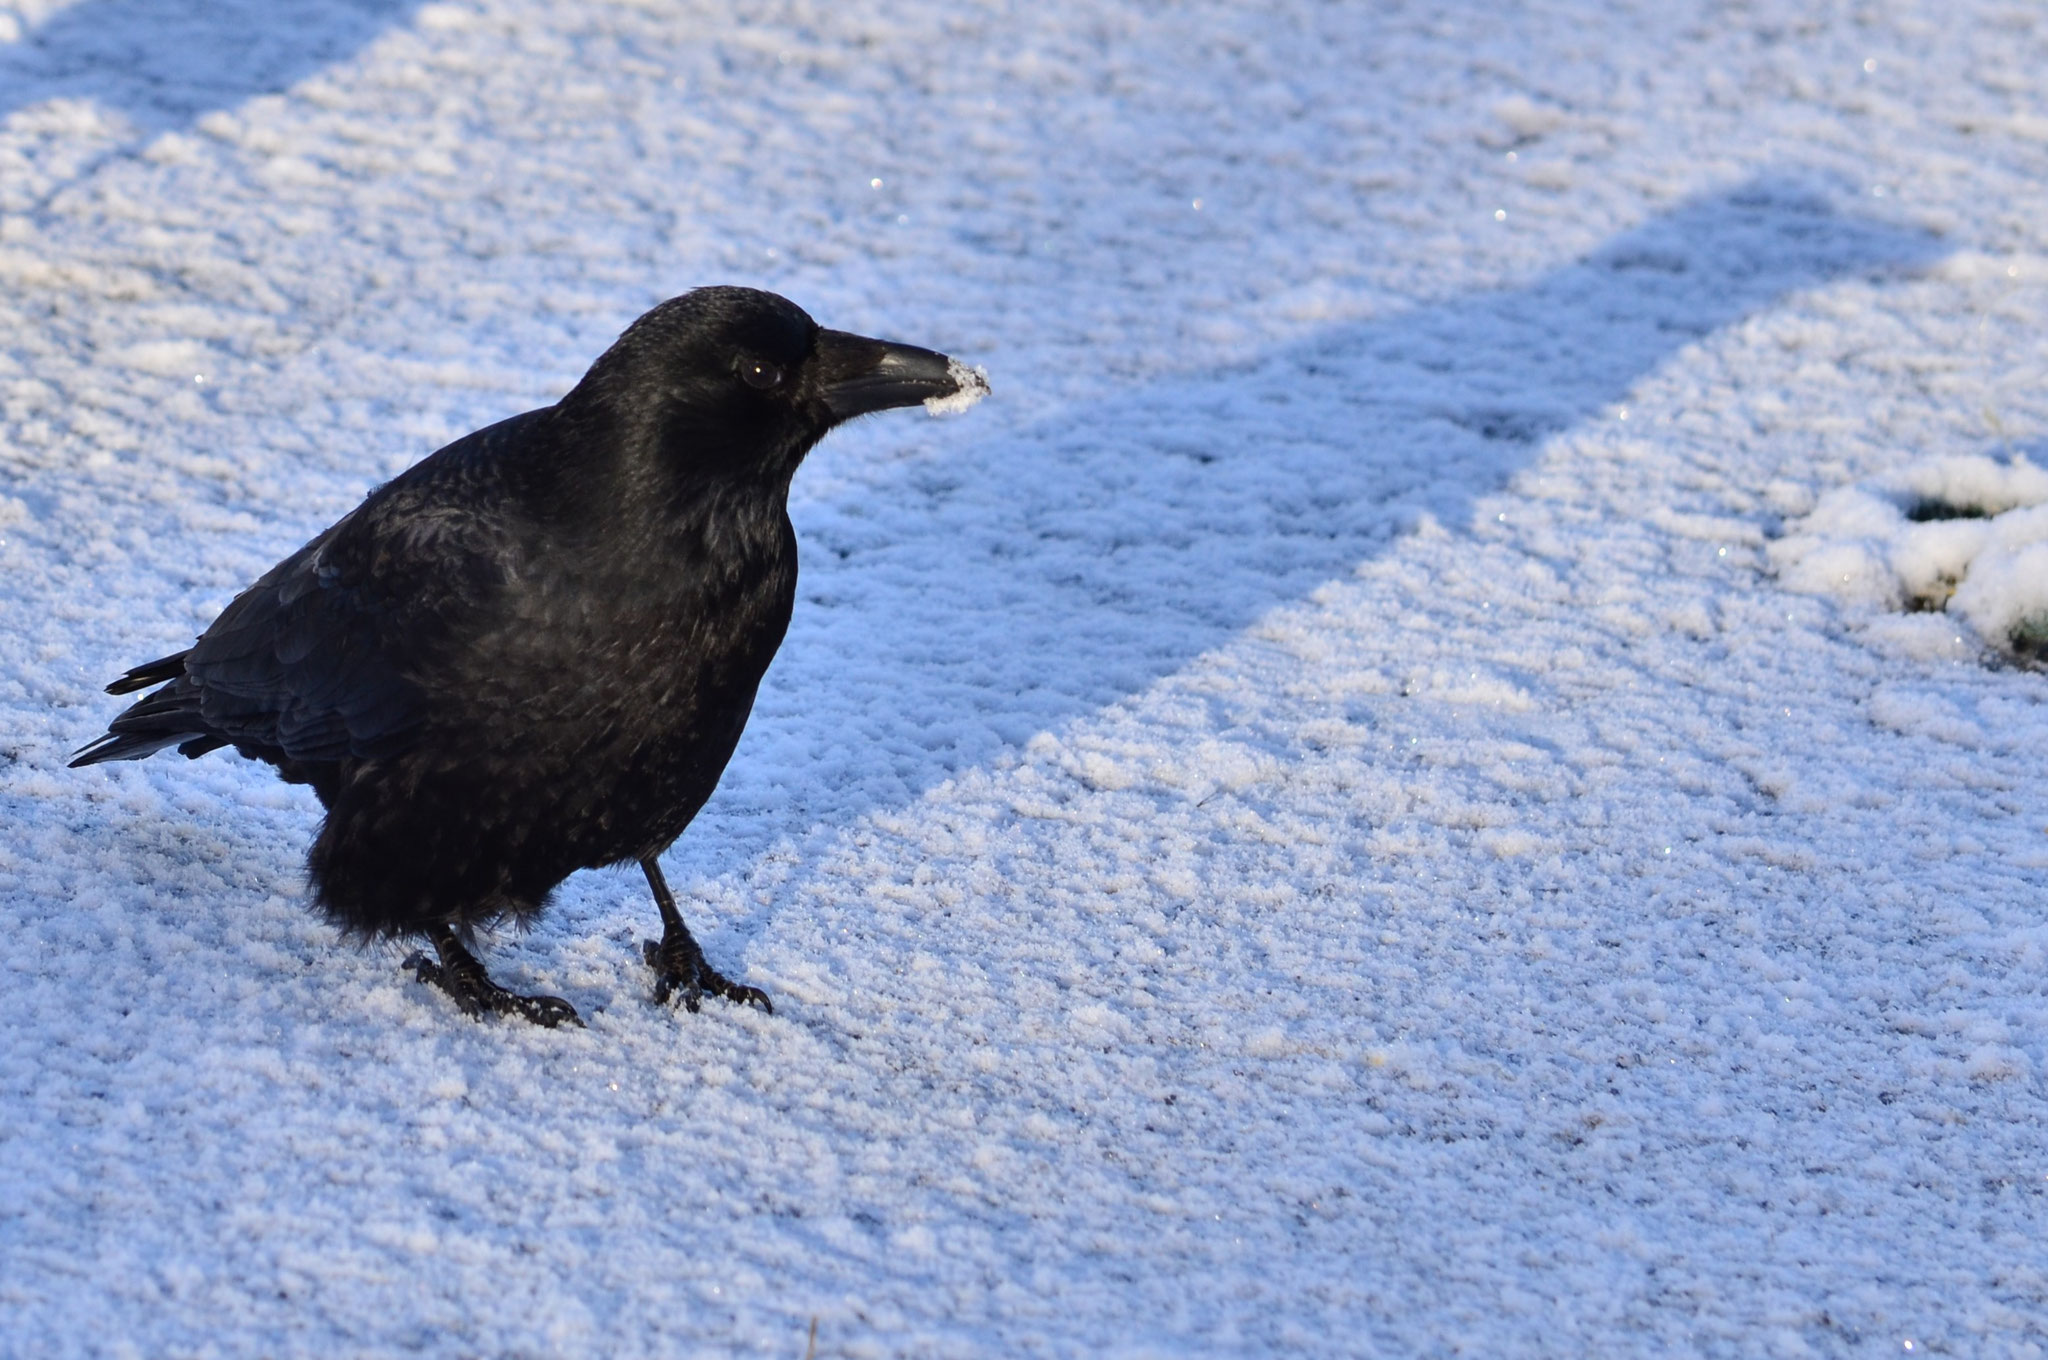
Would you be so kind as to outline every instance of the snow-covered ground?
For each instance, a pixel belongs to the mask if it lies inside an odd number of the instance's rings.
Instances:
[[[805,1355],[904,1355],[2041,1355],[2048,1346],[2048,685],[1995,632],[2042,582],[2022,485],[2048,461],[2048,12],[2016,0],[1324,4],[733,0],[0,0],[0,1354],[17,1355]],[[661,297],[709,281],[774,287],[833,325],[931,345],[988,367],[996,396],[955,421],[899,412],[830,439],[797,482],[805,582],[795,624],[723,789],[668,861],[712,958],[775,995],[777,1012],[655,1010],[637,946],[655,920],[636,875],[580,875],[538,929],[491,952],[500,978],[569,997],[588,1030],[471,1024],[399,969],[402,948],[340,946],[301,904],[313,801],[232,757],[65,770],[118,706],[99,685],[186,642],[236,590],[387,476],[458,432],[556,397],[629,319]],[[1955,468],[2013,492],[1996,578],[1964,579],[1993,521],[1903,518]]]

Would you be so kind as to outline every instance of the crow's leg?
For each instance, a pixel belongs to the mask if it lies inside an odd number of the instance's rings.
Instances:
[[[417,952],[406,960],[404,966],[414,969],[417,982],[434,984],[449,994],[464,1014],[480,1019],[486,1014],[517,1014],[533,1023],[553,1029],[566,1021],[582,1026],[580,1017],[568,1001],[552,996],[523,996],[511,992],[494,982],[476,957],[465,947],[446,924],[433,926],[428,933],[439,959],[438,963]]]
[[[654,997],[657,1004],[667,1004],[673,995],[680,995],[688,1011],[697,1012],[701,995],[708,992],[738,1003],[753,1004],[772,1014],[772,1004],[763,990],[735,983],[711,967],[685,924],[654,856],[646,856],[640,861],[664,923],[664,936],[660,942],[644,941],[643,955],[657,975]]]

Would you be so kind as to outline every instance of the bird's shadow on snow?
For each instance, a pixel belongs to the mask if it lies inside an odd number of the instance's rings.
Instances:
[[[798,820],[834,825],[895,805],[1052,727],[1132,695],[1237,635],[1269,611],[1354,571],[1427,514],[1455,530],[1469,523],[1477,501],[1532,464],[1549,438],[1611,411],[1635,383],[1685,347],[1798,291],[1853,277],[1907,278],[1947,252],[1933,235],[1836,206],[1827,186],[1767,178],[1692,200],[1525,286],[1477,293],[1367,323],[1337,327],[1246,365],[1166,382],[979,444],[971,417],[946,431],[947,453],[880,468],[793,508],[804,543],[805,576],[795,624],[727,780],[729,829],[750,820],[778,840],[800,835]],[[744,857],[766,846],[733,844]]]
[[[55,98],[88,99],[121,112],[145,133],[156,133],[184,127],[210,111],[234,107],[257,95],[282,91],[317,70],[351,56],[385,30],[409,19],[421,0],[79,0],[25,29],[14,42],[0,44],[0,117]]]

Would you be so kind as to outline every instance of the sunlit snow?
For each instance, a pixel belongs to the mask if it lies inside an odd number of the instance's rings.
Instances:
[[[2048,18],[2026,3],[1175,3],[734,5],[698,0],[0,0],[0,1354],[17,1355],[791,1356],[1074,1356],[2041,1355],[2048,1333],[2048,679],[2007,636],[2048,575],[2034,476],[2048,461]],[[101,685],[186,643],[247,582],[440,442],[559,396],[627,323],[659,299],[708,282],[772,287],[830,326],[961,355],[1002,389],[960,421],[890,412],[833,435],[795,478],[804,575],[792,629],[722,788],[665,863],[712,961],[774,995],[776,1012],[656,1010],[639,948],[657,921],[637,873],[580,874],[533,933],[490,942],[497,977],[574,1003],[586,1031],[469,1023],[399,966],[406,948],[342,943],[303,906],[314,800],[229,754],[68,771],[119,705]],[[1911,519],[1919,481],[1958,470],[2019,489],[1971,517]]]

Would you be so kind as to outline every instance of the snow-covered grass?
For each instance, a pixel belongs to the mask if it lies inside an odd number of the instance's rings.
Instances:
[[[0,1353],[40,1354],[804,1355],[831,1355],[1658,1354],[2039,1355],[2047,1344],[2048,676],[1997,660],[2041,587],[2039,453],[2048,430],[2048,27],[2030,6],[1544,1],[1523,5],[730,4],[652,0],[234,3],[0,0],[0,1171]],[[987,368],[995,394],[955,421],[902,413],[835,436],[797,481],[805,577],[797,618],[724,788],[668,860],[713,959],[775,995],[777,1012],[654,1010],[637,946],[655,919],[634,876],[581,875],[534,933],[497,942],[498,975],[571,999],[588,1031],[471,1025],[397,967],[403,950],[342,947],[301,905],[312,801],[231,757],[66,771],[115,708],[100,684],[185,642],[245,582],[437,442],[557,395],[627,321],[658,298],[707,281],[774,287],[831,325],[932,346]]]
[[[1829,492],[1771,551],[1790,586],[1881,608],[1947,612],[1965,620],[1987,647],[2030,657],[2048,654],[2048,473],[2021,454],[2003,462],[1983,455],[1950,455],[1907,465],[1865,486],[1842,487]]]

